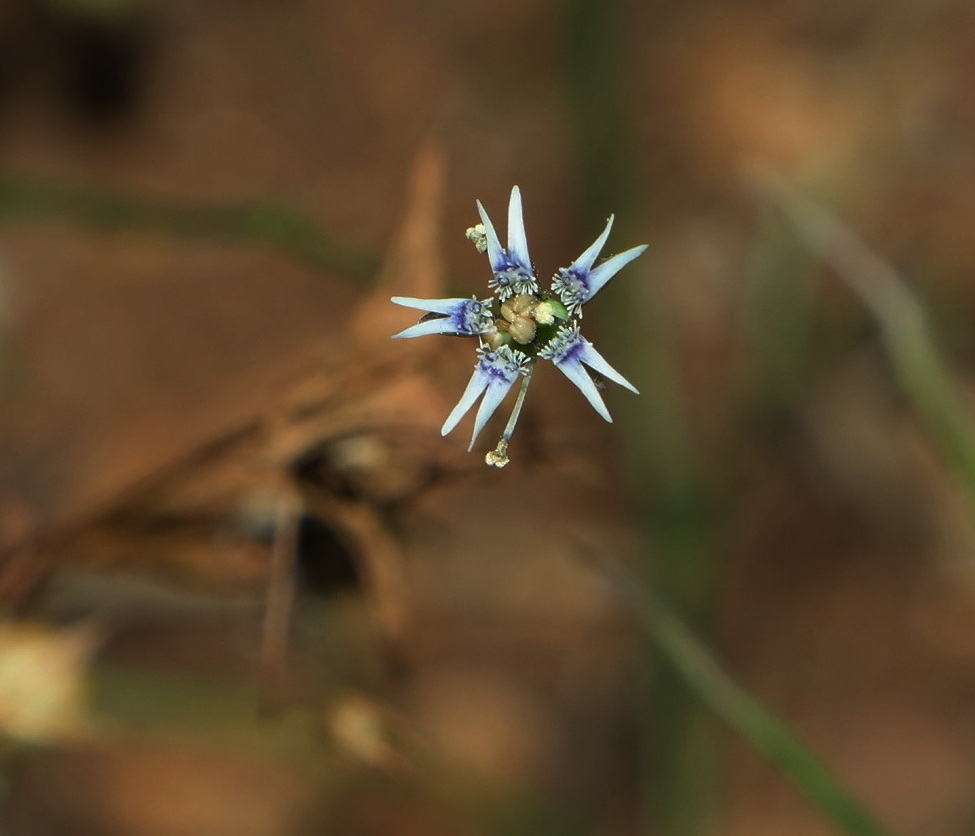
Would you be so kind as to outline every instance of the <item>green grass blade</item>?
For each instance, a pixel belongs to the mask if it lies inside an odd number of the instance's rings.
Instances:
[[[319,228],[301,213],[283,203],[260,200],[235,204],[221,204],[194,201],[186,204],[172,200],[114,193],[95,189],[57,184],[47,181],[2,173],[0,177],[0,224],[67,222],[104,232],[153,232],[184,239],[211,239],[268,246],[305,262],[318,269],[331,271],[356,282],[367,283],[378,273],[378,262],[370,256],[341,242]]]

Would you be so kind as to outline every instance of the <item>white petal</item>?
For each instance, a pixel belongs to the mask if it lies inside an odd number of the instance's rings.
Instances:
[[[608,219],[605,229],[602,233],[596,240],[568,269],[580,272],[588,272],[604,247],[610,233],[614,220],[614,215],[611,215]]]
[[[500,405],[517,378],[517,374],[509,383],[502,380],[495,380],[488,386],[482,402],[477,413],[472,436],[468,451],[472,449],[476,439],[488,421]]]
[[[641,245],[614,256],[602,263],[591,272],[589,278],[589,294],[585,301],[587,302],[612,278],[624,267],[641,255],[647,249],[647,245]]]
[[[465,298],[435,299],[422,299],[410,297],[397,297],[390,297],[393,303],[401,306],[433,313],[446,314],[452,313],[460,306],[472,300]]]
[[[422,321],[392,336],[393,339],[404,339],[432,335],[437,335],[444,334],[455,335],[460,333],[454,327],[451,319],[444,317],[439,317],[433,319]]]
[[[580,360],[591,367],[598,373],[604,377],[628,389],[636,394],[640,394],[637,389],[611,366],[596,350],[589,341],[583,340],[583,348],[579,355]]]
[[[518,186],[513,186],[509,203],[508,224],[508,253],[516,260],[531,271],[531,263],[528,250],[527,236],[524,225],[522,201],[520,190]]]
[[[492,269],[498,264],[501,258],[502,248],[497,234],[495,228],[479,199],[476,203],[481,220],[485,228],[485,232],[487,239],[487,251]]]
[[[441,435],[445,436],[451,432],[472,407],[489,383],[489,376],[482,371],[479,362],[460,400],[448,416],[441,430]]]
[[[555,365],[576,385],[594,408],[606,421],[612,423],[612,419],[603,401],[596,385],[579,361],[569,361]]]

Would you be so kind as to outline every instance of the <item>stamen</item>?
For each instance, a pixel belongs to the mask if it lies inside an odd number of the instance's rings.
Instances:
[[[529,345],[535,337],[536,331],[536,324],[534,319],[526,316],[516,315],[509,327],[508,330],[514,340],[521,345]]]

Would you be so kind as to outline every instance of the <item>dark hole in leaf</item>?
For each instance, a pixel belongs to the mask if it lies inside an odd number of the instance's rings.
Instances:
[[[353,555],[346,546],[324,522],[310,515],[304,515],[300,521],[296,566],[297,580],[302,587],[316,593],[326,593],[356,588],[361,584]]]

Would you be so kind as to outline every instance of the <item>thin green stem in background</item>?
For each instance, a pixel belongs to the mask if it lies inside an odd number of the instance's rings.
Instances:
[[[888,832],[852,797],[838,778],[788,727],[727,675],[681,620],[657,599],[645,605],[642,610],[647,631],[661,652],[676,669],[695,693],[722,719],[743,736],[771,762],[827,817],[848,836],[887,836]]]
[[[715,512],[703,488],[695,442],[690,436],[673,332],[663,295],[641,293],[638,276],[625,302],[616,306],[610,338],[641,365],[640,388],[654,394],[634,407],[631,420],[624,418],[633,492],[643,519],[653,520],[653,560],[643,568],[648,582],[677,600],[698,626],[705,622],[710,606],[715,551]],[[639,220],[630,207],[647,207],[637,184],[633,93],[629,86],[637,42],[626,34],[631,5],[617,0],[567,0],[563,7],[564,63],[570,134],[575,139],[575,180],[581,199],[581,218],[587,226],[598,228],[613,211],[621,219],[616,235],[626,235]],[[699,707],[689,700],[685,684],[667,667],[650,658],[648,680],[639,694],[643,744],[642,800],[645,832],[662,832],[670,836],[697,836],[709,829],[715,798],[715,743]],[[636,267],[650,278],[652,267],[646,262]]]
[[[88,188],[68,186],[11,174],[0,174],[0,224],[67,222],[106,232],[155,232],[183,239],[212,239],[269,246],[320,269],[334,272],[346,278],[363,283],[372,279],[378,270],[378,262],[372,257],[342,243],[322,230],[301,213],[283,203],[263,200],[233,204],[204,203],[197,201],[186,203],[144,196],[124,195]]]
[[[836,273],[861,300],[877,323],[894,372],[903,391],[919,414],[946,466],[956,473],[970,500],[975,504],[975,422],[959,400],[953,382],[940,356],[923,308],[906,282],[845,225],[828,211],[804,198],[783,183],[767,176],[758,182],[762,195],[784,214],[799,237],[812,253],[834,269]]]
[[[817,808],[847,836],[890,836],[889,832],[853,797],[833,772],[794,732],[730,677],[674,610],[658,596],[644,593],[636,579],[603,567],[600,574],[630,606],[638,618],[641,629],[694,694],[718,716],[746,739],[762,754]]]
[[[772,439],[791,426],[813,380],[816,320],[814,264],[787,224],[776,214],[767,213],[756,236],[743,303],[739,338],[743,347],[738,376],[737,389],[745,411],[740,420],[752,431],[757,428],[763,439]]]
[[[569,106],[570,129],[575,140],[577,182],[582,200],[583,220],[599,226],[612,211],[626,216],[627,172],[631,169],[628,143],[628,118],[622,81],[625,75],[620,66],[623,60],[620,50],[623,5],[617,0],[566,0],[563,18],[566,90]]]

